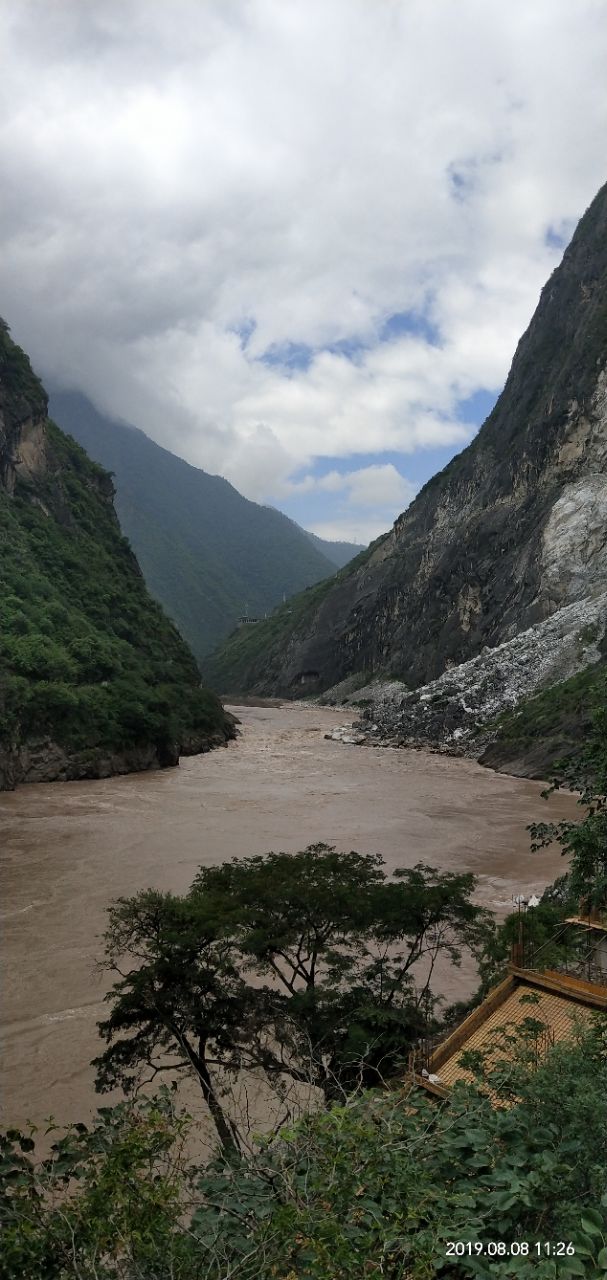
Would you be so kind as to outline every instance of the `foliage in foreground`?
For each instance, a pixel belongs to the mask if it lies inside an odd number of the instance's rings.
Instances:
[[[544,794],[546,796],[563,787],[578,792],[578,803],[583,815],[579,821],[562,821],[558,824],[538,823],[530,827],[533,842],[532,849],[539,849],[555,841],[561,846],[562,854],[569,859],[567,890],[572,900],[580,904],[583,910],[592,909],[601,911],[607,909],[607,687],[603,681],[601,700],[594,712],[590,729],[580,753],[562,762],[556,771],[558,775]]]
[[[309,1117],[236,1164],[221,1161],[202,1170],[187,1164],[183,1148],[189,1121],[174,1114],[167,1090],[151,1101],[104,1111],[92,1132],[80,1126],[59,1141],[49,1162],[35,1164],[29,1139],[5,1138],[0,1169],[4,1227],[4,1249],[0,1280],[194,1280],[337,1280],[461,1278],[520,1277],[524,1280],[607,1276],[607,1091],[606,1032],[599,1023],[554,1048],[538,1066],[534,1048],[538,1027],[531,1018],[522,1030],[502,1029],[509,1058],[477,1063],[477,1084],[457,1086],[448,1102],[438,1104],[423,1094],[366,1093]],[[515,1256],[449,1256],[449,1241],[517,1244]],[[536,1251],[536,1242],[572,1242],[575,1252],[552,1258]],[[486,1094],[487,1085],[499,1096],[515,1105],[494,1105]]]
[[[182,897],[150,890],[113,904],[106,939],[106,967],[118,978],[108,996],[112,1014],[99,1028],[109,1047],[97,1060],[99,1087],[132,1089],[143,1068],[153,1076],[164,1070],[188,1070],[199,1084],[224,1149],[237,1153],[242,1142],[220,1098],[224,1076],[255,1069],[284,1099],[288,1083],[317,1087],[328,1101],[360,1085],[374,1084],[394,1071],[426,1024],[435,1004],[431,986],[434,968],[440,956],[457,966],[464,950],[478,955],[492,930],[487,913],[472,902],[474,876],[439,872],[420,864],[386,877],[381,859],[317,844],[295,854],[271,853],[201,869],[190,891]]]

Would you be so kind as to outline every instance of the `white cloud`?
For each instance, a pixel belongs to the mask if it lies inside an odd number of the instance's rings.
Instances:
[[[415,495],[416,487],[391,464],[372,465],[342,472],[333,470],[321,476],[306,475],[298,482],[289,484],[288,492],[297,494],[324,493],[332,495],[332,520],[312,523],[312,531],[325,538],[358,542],[366,544],[390,526],[396,513],[405,510]]]
[[[107,412],[126,418],[196,464],[223,473],[250,496],[264,500],[287,492],[290,475],[319,458],[377,454],[465,442],[471,432],[457,417],[457,403],[481,387],[497,388],[559,251],[544,241],[548,227],[572,226],[606,175],[596,139],[607,133],[607,25],[603,0],[512,0],[506,7],[480,0],[389,0],[378,6],[363,0],[206,0],[107,0],[103,5],[25,0],[0,12],[5,51],[1,92],[0,308],[44,375],[82,388]],[[410,333],[379,343],[387,316],[422,310],[441,338],[438,346]],[[315,353],[308,368],[284,371],[259,359],[265,351],[288,343],[305,344]],[[371,467],[349,486],[352,502],[379,479]],[[355,360],[325,348],[358,341]],[[383,475],[396,503],[404,501],[398,482]],[[246,346],[235,331],[255,321]]]
[[[414,488],[396,469],[392,464],[374,465],[349,474],[349,501],[355,506],[365,507],[392,506],[402,510],[411,500],[415,492]]]
[[[312,523],[309,530],[318,536],[330,541],[345,541],[360,545],[361,549],[366,546],[389,527],[390,521],[372,513],[363,515],[355,512],[349,515],[345,513],[338,513],[328,520]]]

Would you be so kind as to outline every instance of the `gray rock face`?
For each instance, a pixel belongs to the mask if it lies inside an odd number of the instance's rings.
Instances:
[[[69,751],[51,739],[38,739],[12,748],[0,744],[0,791],[13,789],[19,784],[100,778],[177,766],[181,755],[203,754],[220,745],[228,745],[224,733],[200,738],[192,738],[188,742],[167,747],[161,754],[154,743],[145,743],[116,753],[98,750]]]
[[[18,474],[31,478],[39,477],[46,469],[44,426],[47,409],[47,396],[40,382],[18,348],[11,343],[0,380],[0,489],[12,496]],[[4,337],[8,331],[6,323],[0,319],[0,337]]]
[[[560,604],[581,599],[601,590],[606,581],[607,507],[607,477],[598,475],[590,475],[566,487],[558,501],[554,504],[545,527],[542,542],[542,593],[547,600]]]
[[[607,185],[586,212],[560,265],[546,285],[531,324],[519,344],[504,391],[475,440],[423,489],[411,506],[353,568],[342,571],[329,591],[298,617],[289,633],[275,640],[270,627],[263,648],[259,636],[243,681],[241,656],[239,687],[267,695],[297,696],[305,673],[307,691],[320,693],[355,673],[392,675],[411,689],[429,684],[451,668],[470,661],[486,647],[496,647],[575,602],[607,590],[607,568],[605,563],[607,422]]]
[[[97,752],[69,752],[50,738],[27,743],[13,750],[4,747],[0,752],[0,790],[9,790],[22,783],[30,783],[108,777],[112,775],[159,768],[160,764],[156,750],[151,744],[114,754]],[[178,764],[178,757],[171,763]]]
[[[351,700],[365,704],[361,720],[350,729],[341,729],[333,735],[343,741],[379,745],[431,747],[435,749],[476,754],[479,746],[488,744],[487,728],[500,714],[541,690],[568,679],[601,659],[601,648],[607,635],[607,595],[607,591],[594,599],[587,599],[568,605],[549,618],[493,649],[487,649],[470,661],[451,669],[434,681],[411,692],[400,682],[373,683],[351,695]]]

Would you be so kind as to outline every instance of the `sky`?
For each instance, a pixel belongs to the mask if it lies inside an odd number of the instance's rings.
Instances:
[[[301,0],[6,0],[0,7],[0,311],[44,380],[86,393],[105,415],[128,421],[194,465],[224,475],[248,497],[277,506],[320,535],[365,543],[388,528],[426,480],[471,439],[503,385],[518,340],[582,213],[607,176],[607,4],[601,0]]]

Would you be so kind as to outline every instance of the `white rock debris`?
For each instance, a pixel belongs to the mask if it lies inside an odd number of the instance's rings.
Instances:
[[[580,600],[561,609],[548,618],[493,649],[486,649],[472,660],[448,670],[435,680],[413,691],[397,681],[373,682],[350,693],[348,701],[362,708],[362,719],[349,728],[341,726],[328,736],[346,743],[398,746],[410,745],[465,752],[477,735],[503,712],[543,689],[568,679],[598,661],[601,656],[599,646],[607,631],[607,591],[593,598]],[[330,693],[322,699],[330,701]]]

